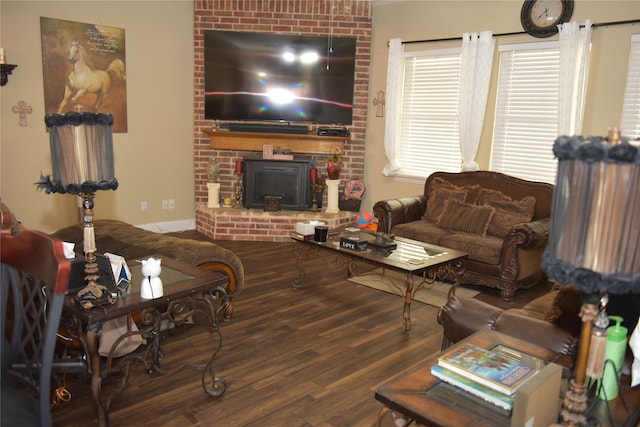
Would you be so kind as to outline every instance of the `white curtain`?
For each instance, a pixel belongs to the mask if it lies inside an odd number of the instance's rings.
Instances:
[[[389,51],[386,88],[385,115],[385,123],[384,144],[385,152],[388,162],[383,171],[384,176],[392,176],[400,167],[397,161],[397,145],[399,138],[401,111],[401,103],[403,76],[404,50],[404,46],[401,39],[390,39],[389,46]]]
[[[588,63],[591,44],[592,22],[588,19],[582,29],[578,22],[570,22],[559,25],[560,73],[560,80],[558,126],[559,135],[566,135],[571,136],[581,134],[586,92],[586,85],[588,74]]]
[[[495,41],[491,31],[485,31],[479,34],[475,33],[464,33],[462,46],[459,103],[459,133],[461,157],[463,161],[462,171],[474,171],[480,169],[475,159],[483,125],[485,114],[494,53]]]

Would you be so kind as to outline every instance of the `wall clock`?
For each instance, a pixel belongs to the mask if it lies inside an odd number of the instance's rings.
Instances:
[[[524,30],[529,34],[535,37],[542,38],[548,37],[558,33],[557,25],[567,22],[571,19],[574,7],[574,0],[525,0],[522,6],[521,13],[521,23]]]

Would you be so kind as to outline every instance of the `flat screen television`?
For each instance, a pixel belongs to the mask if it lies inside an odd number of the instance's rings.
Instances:
[[[208,30],[204,33],[205,119],[229,121],[259,121],[343,125],[351,125],[354,86],[356,39],[352,37],[336,37]]]

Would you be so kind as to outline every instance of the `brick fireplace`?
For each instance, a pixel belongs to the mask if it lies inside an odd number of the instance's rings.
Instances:
[[[204,30],[225,30],[344,36],[353,36],[357,38],[356,70],[354,90],[353,124],[349,126],[350,138],[344,145],[344,160],[341,178],[343,184],[347,179],[364,177],[365,137],[369,90],[368,86],[371,43],[371,5],[369,0],[194,0],[194,153],[196,220],[196,230],[215,239],[238,240],[284,240],[295,227],[296,222],[317,219],[327,222],[330,227],[354,223],[356,212],[342,212],[335,214],[290,211],[268,212],[257,210],[218,208],[207,208],[206,166],[212,157],[216,158],[220,166],[220,196],[231,197],[235,177],[233,173],[235,161],[250,155],[260,155],[254,151],[230,148],[219,149],[211,147],[213,121],[204,119]],[[321,143],[315,151],[304,153],[316,161],[322,174],[322,164],[329,151]]]

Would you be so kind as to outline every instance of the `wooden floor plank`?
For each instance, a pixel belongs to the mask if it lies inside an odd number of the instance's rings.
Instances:
[[[442,333],[435,319],[438,308],[415,302],[412,306],[412,332],[402,332],[402,300],[397,296],[351,283],[330,254],[318,252],[315,259],[307,259],[306,286],[296,290],[291,286],[298,273],[292,243],[225,241],[216,243],[235,252],[244,263],[246,278],[245,289],[235,300],[234,318],[222,326],[223,346],[214,363],[215,373],[227,381],[227,391],[222,398],[209,398],[200,387],[200,373],[190,367],[167,376],[145,373],[141,366],[134,367],[127,389],[114,398],[111,413],[112,426],[282,426],[293,427],[356,426],[369,427],[377,425],[377,414],[381,406],[374,398],[373,392],[377,386],[439,350]],[[88,376],[67,375],[66,383],[72,394],[71,401],[53,409],[55,426],[95,426],[94,410],[90,398]],[[204,345],[210,334],[202,327],[192,325],[165,332],[163,346],[166,363],[193,358],[205,361],[212,344]],[[194,231],[177,235],[189,238],[207,239]],[[496,293],[486,292],[484,299],[500,302]],[[366,271],[372,267],[364,265],[359,270]]]

